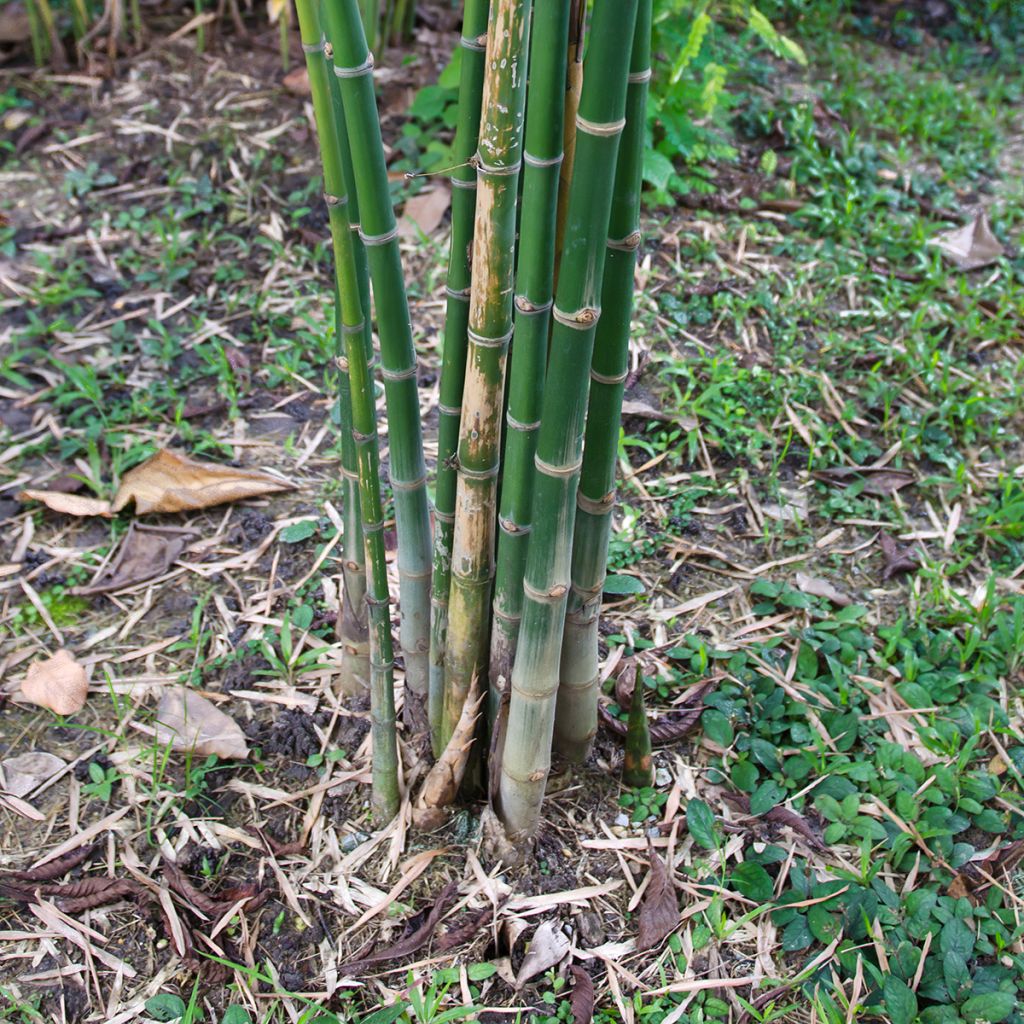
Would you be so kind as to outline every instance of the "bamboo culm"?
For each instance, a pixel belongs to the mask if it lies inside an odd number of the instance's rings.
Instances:
[[[348,374],[342,370],[338,385],[338,412],[341,448],[343,515],[342,591],[337,633],[342,645],[342,661],[338,679],[338,690],[344,693],[364,692],[369,688],[370,660],[367,618],[365,561],[360,514],[356,452],[352,436],[352,416]],[[299,0],[297,5],[322,159],[325,193],[334,248],[337,254],[339,233],[351,234],[344,204],[341,199],[349,193],[345,170],[347,142],[339,133],[331,95],[338,90],[325,54],[324,38],[313,0]],[[335,314],[338,355],[343,358],[340,267],[335,257]]]
[[[493,722],[510,674],[521,617],[524,574],[532,511],[534,457],[546,366],[554,274],[556,213],[563,140],[563,91],[567,70],[569,9],[566,3],[549,3],[536,6],[530,46],[530,82],[527,101],[519,249],[516,280],[515,317],[509,372],[509,398],[503,466],[490,653],[488,718]]]
[[[373,61],[365,42],[357,0],[326,0],[325,11],[336,74],[339,81],[361,220],[360,236],[366,248],[375,302],[387,412],[391,460],[391,484],[394,492],[398,537],[398,564],[400,595],[400,643],[405,664],[407,713],[425,705],[427,692],[430,604],[431,540],[416,372],[417,367],[399,249],[397,228],[391,200],[372,77]]]
[[[369,370],[369,336],[363,302],[367,292],[365,265],[359,255],[358,239],[349,222],[345,179],[350,163],[339,88],[333,83],[324,59],[325,42],[313,0],[301,0],[297,3],[303,47],[309,61],[311,86],[324,166],[325,189],[334,246],[337,290],[340,301],[343,353],[338,365],[350,385],[349,427],[356,460],[359,491],[355,505],[361,516],[366,560],[370,568],[364,601],[369,608],[371,635],[369,643],[372,747],[372,805],[378,821],[393,818],[399,807],[398,758],[395,716],[392,645],[386,555],[383,537],[383,511],[380,490],[373,382]]]
[[[498,811],[511,838],[530,836],[536,831],[549,767],[564,619],[570,583],[575,510],[595,328],[599,319],[604,258],[619,140],[624,124],[630,51],[622,42],[633,38],[638,0],[595,0],[576,128],[576,157],[571,182],[562,255],[553,316],[554,322],[537,445],[533,519],[524,584],[523,617],[510,685],[511,701],[498,792]]]
[[[564,632],[553,747],[572,762],[582,762],[588,756],[597,728],[597,705],[599,682],[598,624],[615,496],[615,477],[623,391],[627,371],[636,261],[641,238],[639,217],[650,61],[651,0],[639,0],[627,95],[626,124],[620,144],[609,227],[602,296],[602,311],[596,334],[573,547],[572,581]]]
[[[444,699],[444,656],[447,634],[451,560],[457,478],[456,463],[466,362],[471,274],[471,255],[476,202],[477,173],[471,162],[478,146],[489,0],[466,0],[460,46],[462,51],[458,105],[459,115],[452,155],[451,239],[446,291],[447,299],[440,381],[437,474],[434,515],[435,526],[431,604],[429,715],[434,754],[439,756]]]
[[[440,734],[442,748],[454,730],[474,681],[483,682],[487,671],[491,588],[494,570],[497,488],[501,449],[501,416],[504,399],[506,355],[512,334],[516,217],[525,110],[527,47],[531,0],[496,0],[491,4],[477,160],[477,196],[473,248],[467,360],[460,422],[455,520],[452,549],[448,631],[444,662],[444,700]]]

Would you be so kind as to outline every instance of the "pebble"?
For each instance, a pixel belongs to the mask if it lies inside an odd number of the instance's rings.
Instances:
[[[614,825],[622,828],[629,826],[631,818],[626,813],[619,813],[614,822]]]
[[[646,829],[646,836],[650,838],[661,838],[661,833],[660,828],[656,826]]]
[[[364,842],[372,837],[367,833],[359,831],[345,835],[340,844],[340,848],[343,853],[351,852]]]
[[[673,779],[671,772],[666,767],[660,767],[656,769],[655,776],[655,784],[660,787],[668,786],[672,783]]]

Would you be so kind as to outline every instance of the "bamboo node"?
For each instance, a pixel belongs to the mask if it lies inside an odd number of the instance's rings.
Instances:
[[[640,84],[651,81],[652,75],[652,69],[649,67],[643,70],[630,73],[627,78],[628,84]]]
[[[513,330],[510,330],[501,336],[492,338],[481,335],[471,329],[467,329],[467,335],[470,341],[480,347],[489,348],[503,348],[507,346],[511,340],[513,335]]]
[[[562,466],[556,466],[545,461],[540,456],[535,454],[534,459],[535,468],[546,476],[568,478],[579,472],[582,465],[582,455],[572,462]]]
[[[625,118],[612,122],[599,123],[590,121],[577,114],[575,121],[577,130],[596,137],[612,137],[621,133],[626,123]]]
[[[304,53],[311,54],[325,51],[325,47],[328,45],[325,37],[322,34],[318,43],[302,43],[302,49]]]
[[[607,239],[607,248],[617,251],[634,252],[639,248],[642,240],[642,233],[638,229],[621,239]]]
[[[560,602],[568,592],[567,584],[558,583],[546,590],[537,589],[524,579],[523,584],[524,595],[535,603],[544,604],[552,604]]]
[[[476,166],[479,174],[493,177],[510,176],[518,174],[522,166],[522,160],[517,160],[514,164],[506,165],[492,165],[486,164],[478,152],[476,159]]]
[[[347,204],[347,196],[343,196],[335,195],[324,191],[323,196],[326,205],[330,208]]]
[[[391,482],[392,489],[396,491],[414,491],[426,484],[426,474],[409,481],[399,480],[392,475]]]
[[[381,246],[397,239],[399,234],[397,224],[391,230],[382,234],[374,235],[365,234],[361,228],[359,234],[364,245],[369,246]]]
[[[382,367],[381,374],[384,380],[392,382],[399,382],[416,378],[416,367],[414,366],[401,370],[392,370]]]
[[[506,422],[509,429],[525,432],[533,432],[540,428],[540,420],[528,423],[517,420],[510,412],[506,414]]]
[[[346,79],[357,78],[372,72],[374,67],[374,62],[373,55],[369,53],[363,63],[354,67],[343,67],[336,65],[334,67],[334,73],[339,78]]]
[[[524,294],[515,295],[514,303],[517,311],[525,315],[548,312],[553,306],[553,301],[551,300],[541,304],[535,304]]]
[[[557,323],[578,330],[586,330],[596,324],[600,316],[600,308],[588,307],[572,312],[563,312],[555,304],[552,308],[552,316]]]
[[[445,291],[447,297],[453,300],[467,302],[469,301],[471,289],[470,288],[460,289],[455,289],[449,286],[446,286]]]
[[[519,536],[531,532],[532,528],[531,524],[521,525],[510,518],[498,517],[499,528],[505,533],[514,536]]]
[[[599,383],[612,386],[624,383],[628,376],[627,370],[618,375],[609,375],[603,374],[591,368],[590,375],[591,380]]]
[[[474,38],[463,36],[460,36],[460,45],[465,49],[475,52],[486,52],[486,36]]]
[[[577,507],[583,511],[596,516],[603,516],[609,514],[614,506],[616,494],[613,490],[597,499],[589,498],[580,491],[577,496]]]
[[[564,153],[560,153],[553,157],[542,158],[534,156],[528,152],[524,152],[524,161],[528,166],[540,169],[559,166],[564,161]]]

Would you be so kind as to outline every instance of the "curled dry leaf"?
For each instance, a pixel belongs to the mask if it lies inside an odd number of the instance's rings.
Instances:
[[[878,537],[878,542],[884,558],[883,577],[885,581],[899,574],[916,571],[920,566],[916,558],[910,550],[901,546],[888,534],[880,533]]]
[[[60,715],[70,715],[79,712],[86,702],[88,687],[88,678],[85,670],[67,650],[60,649],[51,657],[34,663],[29,667],[21,687],[21,696],[27,701],[49,709]]]
[[[249,749],[242,731],[235,721],[199,694],[182,686],[165,691],[157,707],[156,740],[164,745],[170,743],[171,749],[232,759],[242,759],[248,757]]]
[[[570,969],[573,980],[573,986],[570,1003],[574,1024],[590,1024],[593,1018],[595,995],[593,982],[586,970],[581,966],[575,965]]]
[[[716,688],[720,677],[715,677],[691,689],[686,695],[685,700],[671,711],[660,715],[650,723],[649,729],[652,745],[663,746],[676,742],[684,737],[696,727],[705,708],[703,702],[704,696]],[[627,722],[614,717],[604,704],[600,704],[598,710],[601,723],[612,732],[622,738],[626,737],[628,730]]]
[[[139,524],[133,521],[123,539],[114,560],[107,566],[86,586],[73,588],[72,593],[79,595],[88,595],[114,592],[162,575],[167,572],[191,541],[198,536],[195,532],[187,529]]]
[[[24,797],[28,795],[44,782],[51,778],[66,767],[66,762],[55,755],[42,751],[34,751],[3,760],[0,764],[2,771],[2,789],[9,794],[18,797]]]
[[[965,270],[977,269],[995,263],[1004,253],[1004,249],[992,232],[986,213],[982,211],[963,227],[940,233],[929,242],[939,248],[958,268]]]
[[[565,934],[557,921],[545,921],[538,927],[530,941],[528,949],[516,977],[516,987],[520,988],[532,978],[556,966],[570,953],[571,941]]]
[[[680,915],[676,894],[671,877],[664,863],[656,852],[651,847],[649,851],[650,869],[649,880],[639,909],[638,920],[637,949],[642,951],[658,946],[679,925]]]
[[[126,473],[111,505],[112,512],[118,512],[134,501],[136,514],[179,512],[200,509],[224,503],[293,489],[292,484],[263,472],[198,461],[165,449]]]
[[[39,501],[52,511],[77,517],[100,516],[110,518],[112,514],[109,501],[58,491],[26,489],[18,493],[18,501]]]
[[[839,607],[846,607],[852,604],[852,599],[834,586],[828,580],[798,572],[795,576],[796,585],[805,594],[824,598]]]
[[[634,692],[637,674],[636,658],[628,657],[623,659],[616,679],[614,691],[615,695],[615,700],[619,707],[624,710],[630,707]]]

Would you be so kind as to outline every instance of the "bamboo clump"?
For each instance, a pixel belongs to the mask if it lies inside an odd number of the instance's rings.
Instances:
[[[390,614],[382,531],[384,516],[373,400],[370,282],[386,406],[390,480],[398,535],[399,632],[407,726],[412,737],[428,731],[435,756],[440,756],[474,693],[486,693],[488,727],[505,735],[491,768],[492,798],[510,836],[529,838],[537,826],[553,744],[576,761],[587,757],[596,726],[598,618],[614,498],[614,474],[632,305],[650,41],[651,0],[594,0],[583,63],[579,63],[586,5],[572,0],[465,0],[461,40],[462,54],[442,363],[434,518],[430,523],[413,339],[364,27],[365,1],[324,0],[322,28],[314,0],[300,0],[298,11],[314,95],[334,247],[338,302],[340,445],[346,509],[343,575],[354,626],[363,605],[372,709],[374,808],[381,819],[393,814],[400,798]],[[575,156],[569,169],[562,154],[567,144]],[[426,716],[408,715],[426,703]]]

